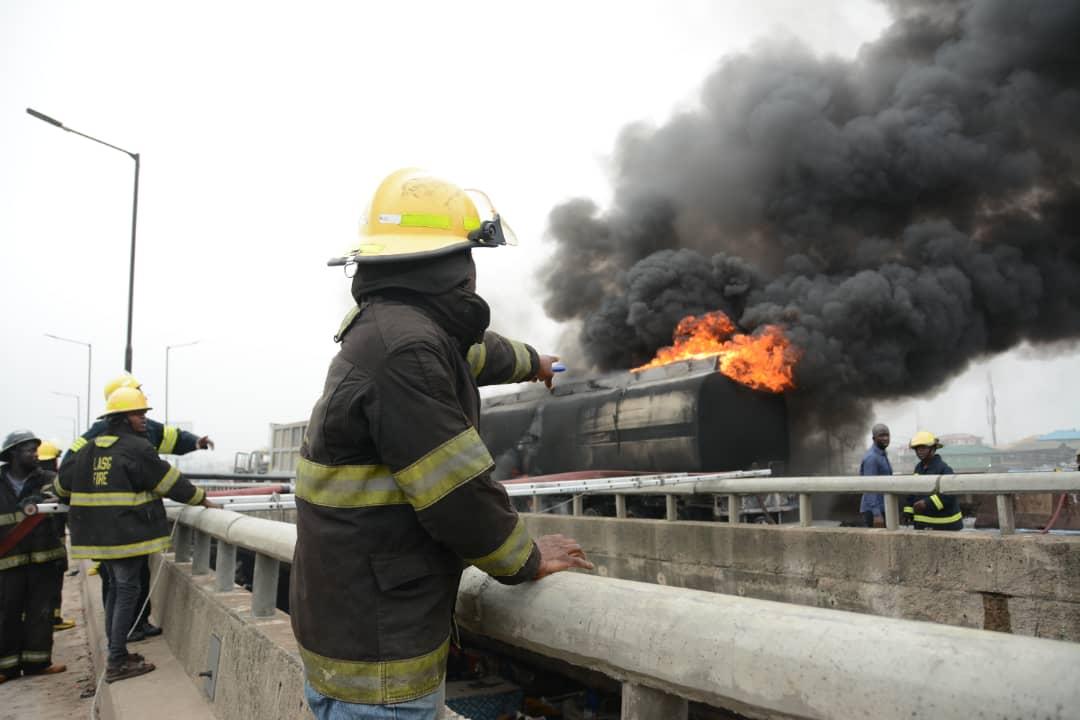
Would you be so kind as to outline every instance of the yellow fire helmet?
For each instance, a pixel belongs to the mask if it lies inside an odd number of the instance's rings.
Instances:
[[[38,447],[37,454],[39,460],[44,461],[56,459],[60,454],[59,443],[50,440],[46,440],[41,442]]]
[[[389,262],[427,258],[478,247],[493,247],[517,244],[516,236],[491,205],[486,195],[480,191],[463,189],[452,183],[415,168],[408,168],[391,173],[377,188],[360,226],[359,242],[344,255],[327,261],[331,267],[356,263]]]
[[[927,431],[918,431],[913,437],[910,442],[910,447],[913,449],[920,446],[928,446],[936,449],[942,447],[936,436]]]
[[[119,387],[110,394],[107,400],[105,412],[101,417],[106,417],[112,415],[152,409],[149,405],[146,396],[136,387]]]
[[[104,397],[107,401],[114,391],[122,387],[137,388],[141,388],[141,383],[133,376],[129,373],[125,373],[109,381],[104,388]]]

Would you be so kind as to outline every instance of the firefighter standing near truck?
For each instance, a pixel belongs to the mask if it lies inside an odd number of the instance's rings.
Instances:
[[[154,665],[127,651],[127,640],[138,616],[142,566],[150,554],[166,550],[170,542],[169,527],[161,497],[167,497],[182,504],[211,506],[202,489],[194,486],[175,468],[160,458],[156,449],[145,437],[146,413],[150,409],[145,396],[136,388],[120,387],[111,394],[105,407],[106,431],[77,452],[66,455],[55,485],[59,496],[70,505],[69,518],[72,558],[100,559],[102,573],[110,582],[105,604],[105,622],[108,647],[106,682],[113,682],[153,671]]]
[[[356,267],[351,291],[357,304],[345,317],[335,339],[341,344],[309,421],[296,477],[297,533],[289,610],[305,668],[308,705],[320,720],[358,718],[429,719],[441,712],[454,605],[463,566],[470,563],[504,583],[520,583],[573,567],[592,568],[577,542],[557,535],[532,540],[502,486],[490,478],[493,462],[477,431],[480,403],[477,385],[540,379],[550,385],[552,356],[540,356],[533,348],[487,331],[489,307],[476,292],[472,249],[506,244],[508,231],[497,214],[481,217],[474,200],[457,186],[413,169],[392,174],[378,187],[361,230],[360,244],[347,256],[330,263]]]
[[[145,436],[156,449],[159,454],[185,455],[196,450],[214,449],[214,442],[207,436],[199,436],[193,433],[146,418]],[[131,636],[130,640],[134,642],[162,634],[162,629],[150,622],[149,617],[152,607],[144,594],[139,599],[139,606],[144,608],[138,626]],[[72,443],[69,453],[77,453],[91,441],[107,431],[107,423],[104,419],[95,423],[79,438]],[[104,388],[104,395],[106,402],[114,391],[122,387],[142,389],[142,384],[129,373],[123,373],[106,384]],[[150,579],[149,565],[145,561],[141,573],[140,586],[144,592],[148,591]],[[102,575],[102,592],[103,600],[108,591],[109,577]],[[96,573],[96,564],[90,571]]]
[[[925,529],[954,531],[962,529],[962,516],[957,499],[952,496],[936,492],[926,496],[908,496],[903,511],[913,519],[915,529]],[[942,445],[936,436],[926,431],[918,431],[911,440],[910,447],[914,449],[919,459],[914,471],[918,475],[937,475],[954,474],[953,470],[936,452]]]
[[[21,675],[50,674],[66,671],[66,665],[52,663],[53,631],[52,606],[59,575],[56,565],[66,558],[64,546],[48,516],[25,517],[22,509],[26,504],[40,502],[51,491],[55,475],[38,467],[37,449],[41,442],[30,430],[20,430],[8,434],[0,449],[0,522],[0,685]]]

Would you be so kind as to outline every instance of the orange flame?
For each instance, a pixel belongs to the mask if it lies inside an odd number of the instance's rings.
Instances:
[[[795,388],[793,375],[794,367],[802,352],[790,343],[779,326],[765,325],[752,335],[736,333],[734,324],[723,311],[715,311],[699,316],[689,316],[682,319],[675,329],[672,346],[661,348],[651,362],[631,370],[635,372],[679,361],[717,356],[717,369],[728,377],[751,388],[778,393]]]

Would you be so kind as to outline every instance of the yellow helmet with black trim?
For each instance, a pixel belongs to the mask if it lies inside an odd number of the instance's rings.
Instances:
[[[516,244],[516,237],[495,211],[486,195],[479,191],[462,189],[458,185],[415,168],[407,168],[395,172],[385,178],[376,190],[360,225],[359,242],[343,256],[329,260],[328,265],[348,265],[354,263],[389,262],[427,258],[478,247],[494,247],[507,244]],[[483,215],[478,208],[478,203],[484,210]]]
[[[912,438],[910,442],[910,447],[913,449],[917,447],[924,446],[935,448],[940,448],[942,445],[935,435],[927,431],[918,431]]]
[[[149,405],[146,396],[136,387],[119,387],[108,397],[105,412],[101,417],[152,409]]]
[[[121,387],[141,388],[141,383],[133,376],[129,373],[125,373],[109,381],[104,388],[104,397],[107,401],[114,391]]]

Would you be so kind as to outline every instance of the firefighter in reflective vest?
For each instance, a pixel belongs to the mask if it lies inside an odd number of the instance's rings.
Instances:
[[[146,413],[150,408],[143,393],[136,388],[120,387],[111,394],[106,405],[107,433],[98,436],[82,449],[66,456],[55,484],[60,498],[70,505],[69,519],[71,554],[73,558],[101,559],[101,573],[110,578],[109,591],[105,604],[105,622],[108,647],[106,682],[112,682],[152,671],[154,667],[139,655],[127,653],[126,642],[137,618],[141,568],[147,555],[166,550],[171,539],[162,498],[167,497],[181,503],[210,506],[203,490],[192,485],[178,470],[160,458],[155,448],[145,437]]]
[[[393,716],[404,720],[436,718],[441,709],[453,611],[463,566],[470,563],[503,583],[521,583],[572,567],[592,568],[578,544],[569,538],[548,535],[533,542],[502,486],[490,478],[493,462],[477,431],[480,403],[477,385],[538,380],[550,383],[552,357],[488,331],[489,307],[476,292],[472,249],[506,244],[509,230],[494,212],[482,218],[473,199],[457,186],[419,171],[407,170],[391,174],[376,191],[357,248],[329,263],[356,267],[351,290],[357,305],[348,313],[335,338],[342,346],[330,365],[322,395],[312,411],[296,477],[297,539],[291,579],[290,616],[305,668],[308,705],[320,720]]]
[[[56,566],[65,559],[65,551],[52,523],[46,516],[25,517],[22,509],[26,504],[40,502],[51,492],[55,475],[39,468],[36,452],[41,441],[29,430],[10,432],[0,449],[0,522],[0,684],[24,674],[51,674],[66,671],[66,665],[52,663],[53,632],[51,611],[55,589],[60,576]]]
[[[58,578],[53,599],[53,605],[52,618],[54,631],[61,631],[71,629],[76,625],[74,621],[63,618],[61,613],[63,580],[64,575],[68,569],[68,562],[65,548],[65,554],[61,562],[57,562]],[[40,468],[54,475],[58,472],[59,445],[49,440],[43,440],[37,449],[37,457]],[[63,548],[66,532],[66,513],[56,513],[49,518],[54,527]]]
[[[903,510],[914,522],[915,529],[949,530],[962,530],[962,515],[955,497],[939,493],[935,493],[927,496],[908,496]],[[936,475],[953,474],[953,470],[936,452],[942,445],[932,433],[919,430],[911,440],[910,447],[914,449],[919,459],[914,471],[918,475]]]
[[[214,442],[207,436],[201,436],[146,418],[146,428],[145,435],[160,454],[184,455],[196,450],[214,449]],[[139,624],[130,639],[135,642],[161,634],[161,628],[151,623],[149,618],[152,608],[145,595],[139,598],[139,606],[144,608]],[[106,432],[107,422],[100,419],[72,443],[69,453],[76,453],[90,441]],[[142,389],[141,383],[128,372],[118,376],[105,385],[104,394],[106,401],[114,391],[122,387]],[[150,573],[148,564],[144,564],[141,573],[142,577],[140,586],[146,593],[149,587]],[[107,593],[109,578],[103,575],[102,582],[103,599]],[[90,569],[91,575],[96,571],[96,564]]]

